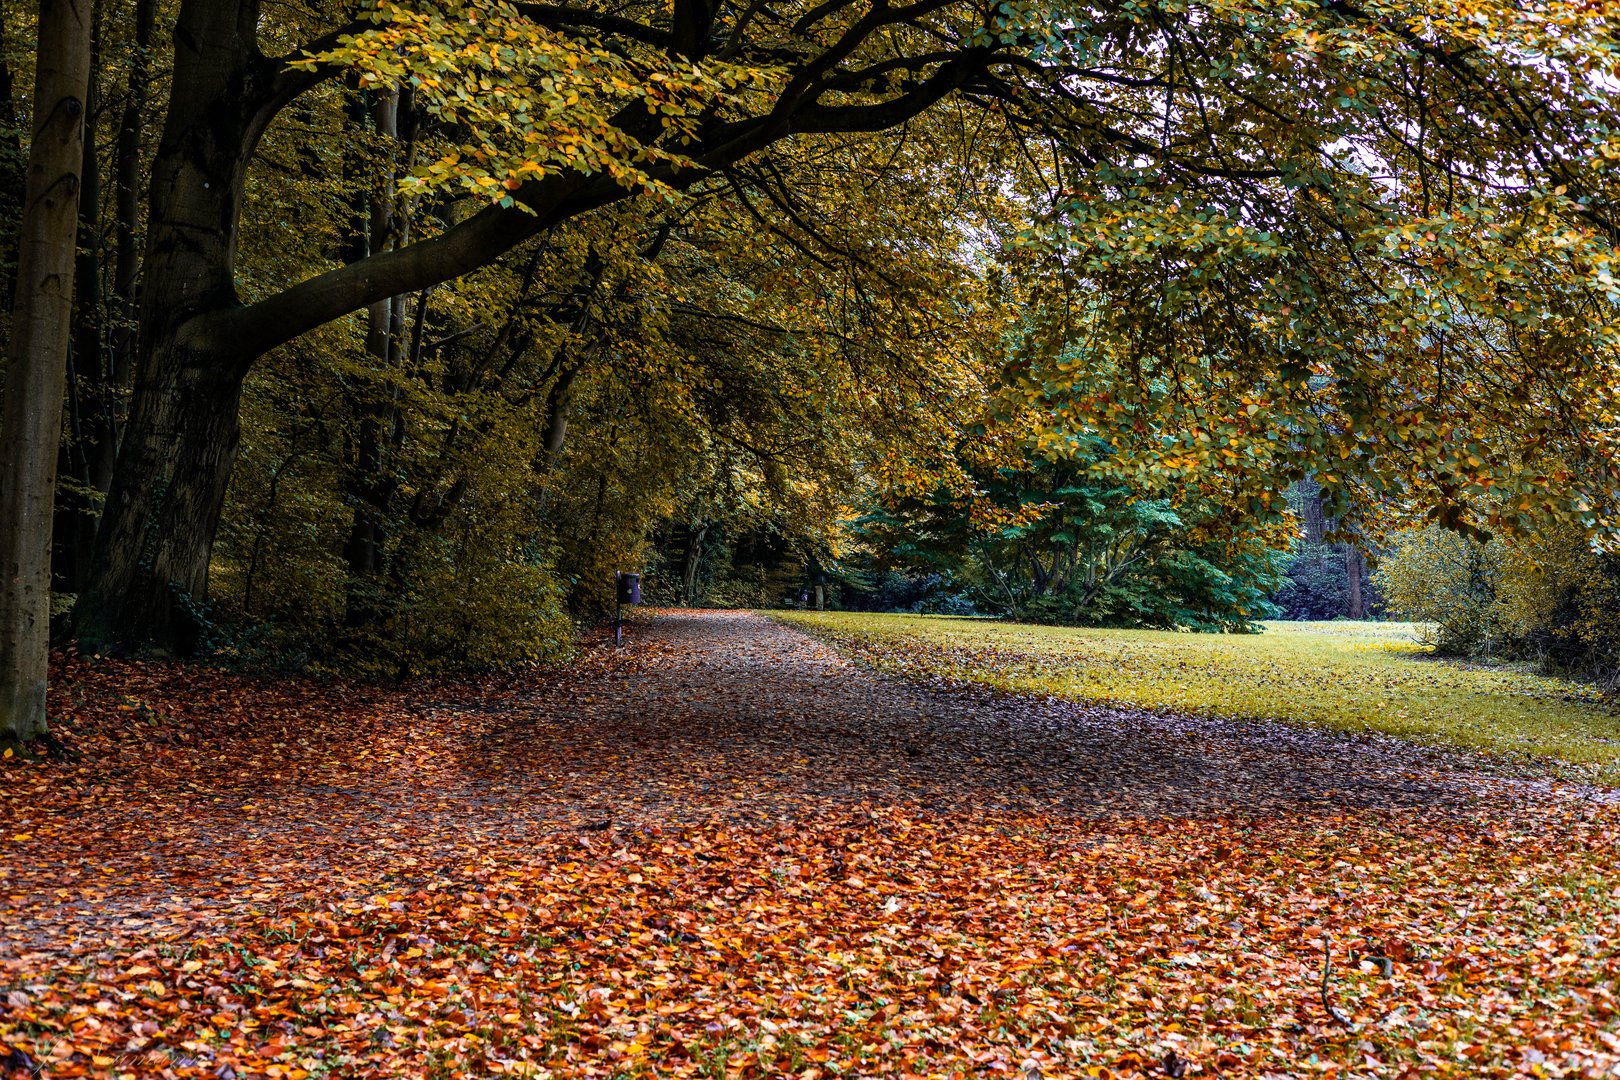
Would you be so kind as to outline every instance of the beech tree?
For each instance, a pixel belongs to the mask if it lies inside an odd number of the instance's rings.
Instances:
[[[925,0],[903,5],[846,0],[768,7],[693,0],[662,4],[382,3],[358,22],[314,28],[308,41],[287,41],[297,24],[267,25],[255,0],[182,0],[166,118],[153,165],[140,300],[140,346],[131,410],[76,624],[85,643],[183,642],[189,608],[206,598],[209,556],[239,436],[238,400],[244,375],[264,353],[342,315],[463,275],[558,224],[632,197],[677,198],[700,180],[780,150],[918,124],[928,137],[968,143],[1017,196],[1012,216],[1053,206],[1071,238],[1082,221],[1093,271],[1169,238],[1196,237],[1206,262],[1230,254],[1243,284],[1226,299],[1260,314],[1244,348],[1295,354],[1290,372],[1334,356],[1353,368],[1342,342],[1323,335],[1276,344],[1274,315],[1291,301],[1266,295],[1277,269],[1245,257],[1282,235],[1264,221],[1291,219],[1320,255],[1289,270],[1350,280],[1370,249],[1369,220],[1388,244],[1428,244],[1428,234],[1483,236],[1524,270],[1497,289],[1488,270],[1471,275],[1479,304],[1509,311],[1530,296],[1565,306],[1559,333],[1612,302],[1612,108],[1601,83],[1612,64],[1587,6],[1562,2],[1532,13],[1494,2],[1425,6],[1211,2],[1133,5]],[[400,178],[401,191],[451,193],[484,206],[275,291],[240,297],[235,271],[245,181],[264,133],[285,108],[340,76],[381,92],[409,92],[437,129],[437,153]],[[1584,394],[1613,362],[1612,318],[1599,314],[1575,341],[1583,395],[1536,436],[1565,441],[1589,437],[1610,401]],[[1247,413],[1254,371],[1226,380],[1227,344],[1213,339],[1201,362],[1251,420],[1244,437],[1314,412],[1308,378]],[[1367,293],[1397,319],[1428,309],[1439,263],[1411,260]],[[1564,474],[1527,475],[1525,497],[1577,505],[1607,481],[1594,465],[1576,485]],[[1469,447],[1427,491],[1450,506],[1489,486]],[[1570,353],[1530,332],[1508,366],[1527,362],[1554,379]],[[1524,195],[1534,226],[1509,228],[1503,189]],[[1389,350],[1379,363],[1420,368],[1428,359]],[[1083,265],[1059,251],[1068,241],[1045,247],[1058,269]],[[1464,445],[1441,435],[1411,455]],[[1324,459],[1342,449],[1325,438],[1309,448]],[[1456,219],[1437,232],[1437,211]]]
[[[76,612],[77,633],[88,646],[149,641],[184,647],[190,607],[206,598],[209,557],[239,437],[238,404],[243,376],[262,354],[342,314],[473,271],[531,236],[656,183],[674,191],[790,135],[879,130],[916,115],[982,70],[993,49],[974,45],[949,58],[929,51],[895,69],[926,72],[915,85],[871,103],[826,103],[859,69],[840,66],[880,31],[951,7],[944,3],[867,11],[836,30],[775,25],[769,35],[805,39],[797,77],[762,92],[746,115],[730,119],[720,111],[722,91],[751,77],[740,65],[717,59],[715,76],[702,67],[732,33],[718,9],[700,2],[681,5],[668,20],[649,7],[646,22],[579,9],[455,9],[445,17],[387,7],[380,32],[355,23],[272,58],[260,52],[258,4],[252,0],[186,0],[180,5],[169,106],[152,173],[140,307],[140,349],[131,408],[100,530],[91,575]],[[265,129],[289,103],[363,58],[374,60],[401,39],[414,62],[441,63],[434,37],[470,31],[464,56],[451,55],[453,77],[491,81],[476,65],[487,18],[520,28],[527,35],[499,75],[517,85],[548,65],[601,77],[549,102],[554,118],[566,113],[573,123],[550,136],[559,145],[584,148],[570,163],[506,178],[498,200],[436,235],[384,249],[246,305],[238,298],[234,271],[245,178]],[[583,66],[586,57],[612,56],[598,42],[614,34],[642,60],[612,71]],[[464,119],[441,105],[438,113],[453,125]],[[692,119],[672,132],[671,114]]]
[[[70,318],[86,95],[90,68],[91,15],[88,0],[41,0],[32,113],[33,122],[18,241],[18,265],[0,421],[0,655],[0,743],[24,742],[45,733],[48,629],[50,614],[50,547],[52,511]]]
[[[795,540],[829,536],[856,471],[894,446],[918,447],[953,399],[972,399],[971,373],[982,351],[962,348],[989,310],[964,259],[965,237],[947,223],[971,219],[978,209],[951,184],[961,166],[898,133],[859,147],[826,147],[812,158],[770,158],[699,183],[678,205],[643,199],[564,224],[453,286],[406,298],[406,331],[392,360],[370,351],[369,317],[333,326],[267,358],[245,384],[242,450],[214,557],[211,622],[268,625],[275,642],[323,662],[385,673],[554,652],[571,636],[541,617],[563,598],[575,614],[597,611],[614,568],[638,564],[649,528],[678,508]],[[312,234],[343,235],[350,210],[317,181],[301,192],[277,191],[297,204],[273,215],[301,221]],[[262,151],[277,173],[299,160],[293,143],[274,133]],[[280,261],[250,248],[247,275],[268,275]],[[357,562],[354,524],[364,521],[366,548]],[[894,225],[912,215],[900,245]],[[772,178],[792,176],[788,197]]]

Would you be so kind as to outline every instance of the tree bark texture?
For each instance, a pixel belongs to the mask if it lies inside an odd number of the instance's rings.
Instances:
[[[704,543],[709,526],[705,523],[694,522],[689,528],[682,569],[681,601],[684,606],[694,606],[699,600],[700,571],[704,548]]]
[[[53,589],[63,593],[76,593],[86,575],[93,550],[99,501],[91,492],[104,492],[111,471],[110,430],[107,420],[110,394],[103,369],[103,313],[101,273],[100,182],[98,151],[96,73],[99,67],[99,30],[93,24],[90,62],[91,73],[86,93],[74,293],[73,328],[66,363],[66,413],[57,474],[72,481],[71,486],[58,482],[53,531]],[[92,24],[99,23],[99,4],[92,5]]]
[[[70,323],[86,97],[90,70],[91,0],[41,0],[36,63],[34,122],[19,238],[18,272],[3,405],[0,409],[0,740],[23,742],[47,734],[46,697],[50,597],[50,546],[53,502]]]
[[[175,32],[175,64],[169,108],[150,179],[147,249],[140,293],[139,340],[132,401],[113,480],[103,509],[89,581],[75,609],[75,632],[88,649],[153,642],[183,653],[195,640],[206,605],[209,558],[239,440],[237,408],[249,358],[231,336],[198,332],[199,314],[238,307],[234,281],[237,229],[247,167],[266,122],[263,107],[276,73],[258,52],[255,37],[259,6],[251,0],[190,0],[182,5]]]

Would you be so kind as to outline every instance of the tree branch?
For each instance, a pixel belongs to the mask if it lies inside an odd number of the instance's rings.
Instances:
[[[579,174],[558,174],[523,186],[513,195],[524,207],[488,207],[436,237],[373,255],[324,273],[250,305],[200,316],[185,328],[184,335],[238,356],[244,371],[259,355],[316,327],[381,299],[438,284],[478,269],[522,241],[575,216],[631,196],[630,190],[607,178]],[[994,54],[989,47],[970,48],[903,95],[876,104],[825,106],[814,103],[823,89],[807,76],[813,70],[824,72],[855,49],[876,28],[901,13],[908,17],[938,6],[940,0],[922,0],[906,9],[876,8],[832,48],[796,75],[769,114],[718,129],[719,146],[694,156],[700,169],[661,165],[648,173],[679,191],[790,134],[876,132],[914,117],[969,80]],[[644,122],[636,104],[623,109],[611,122],[627,128]]]
[[[572,28],[585,28],[633,40],[661,49],[668,49],[672,36],[667,32],[650,27],[636,21],[613,15],[556,5],[519,2],[514,5],[517,11],[538,25],[557,30],[566,30]]]

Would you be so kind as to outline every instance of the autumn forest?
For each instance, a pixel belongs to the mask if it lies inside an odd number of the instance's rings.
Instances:
[[[1620,1061],[1620,49],[1615,10],[1599,0],[564,0],[0,0],[0,1048],[0,1076],[184,1077],[1613,1076]]]

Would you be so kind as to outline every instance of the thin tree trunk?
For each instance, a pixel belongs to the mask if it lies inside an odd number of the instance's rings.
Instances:
[[[351,631],[378,624],[385,612],[382,576],[390,513],[398,485],[389,475],[390,450],[399,427],[398,407],[390,400],[360,400],[354,472],[350,475],[347,494],[353,507],[350,533],[345,545],[347,569],[344,627]],[[403,326],[403,297],[389,297],[368,305],[365,349],[377,370],[398,373]],[[394,247],[398,226],[393,167],[385,170],[369,196],[361,258]],[[366,117],[375,133],[388,143],[391,156],[398,137],[399,92],[395,89],[378,97]]]
[[[109,384],[120,390],[128,386],[136,355],[137,291],[136,287],[139,270],[139,209],[142,138],[148,94],[151,43],[155,21],[155,0],[135,0],[135,40],[124,104],[116,137],[113,183],[116,226],[115,264],[111,287],[114,317],[110,335]],[[125,411],[119,394],[112,395],[109,425],[117,438]],[[115,444],[103,448],[108,476],[117,453]]]
[[[1320,485],[1312,478],[1308,476],[1299,482],[1303,505],[1303,515],[1306,541],[1310,546],[1319,547],[1323,542],[1328,526],[1322,502],[1322,491]]]
[[[683,562],[681,599],[683,606],[694,606],[698,600],[698,585],[704,542],[709,527],[707,523],[695,523],[689,530]]]
[[[47,734],[46,697],[50,595],[50,530],[72,300],[72,285],[86,98],[90,68],[91,7],[89,0],[41,0],[36,65],[34,121],[20,232],[18,272],[4,399],[0,409],[0,741],[24,742]]]
[[[1357,620],[1364,619],[1367,615],[1363,587],[1363,580],[1365,573],[1365,557],[1357,546],[1351,544],[1346,547],[1347,595],[1347,614],[1350,619]]]
[[[99,501],[94,492],[102,491],[95,467],[100,458],[100,446],[112,438],[103,425],[104,403],[109,395],[103,369],[103,315],[101,271],[101,195],[97,135],[99,43],[99,2],[92,7],[91,75],[87,86],[75,270],[73,330],[67,361],[66,430],[60,444],[58,472],[73,482],[57,493],[53,532],[53,587],[61,593],[76,593],[87,573],[94,543]]]
[[[1023,545],[1025,555],[1031,565],[1031,588],[1032,598],[1038,598],[1045,595],[1049,581],[1049,574],[1047,569],[1041,565],[1035,548],[1030,543]]]
[[[565,443],[572,400],[572,386],[584,362],[580,362],[562,369],[548,394],[545,424],[542,433],[543,457],[535,466],[540,478],[535,497],[535,517],[538,522],[544,521],[552,490],[552,486]]]
[[[548,395],[545,425],[541,436],[547,470],[554,469],[561,455],[567,432],[572,397],[570,392],[582,365],[577,364],[562,369]]]

